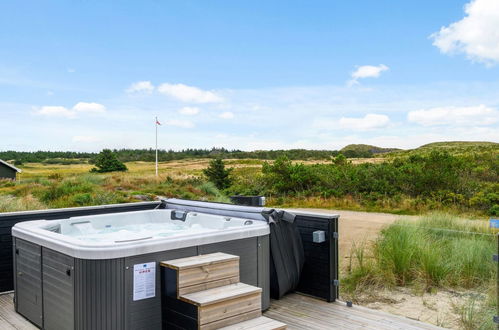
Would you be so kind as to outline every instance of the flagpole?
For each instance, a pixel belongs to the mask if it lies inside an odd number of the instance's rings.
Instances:
[[[156,178],[158,175],[158,148],[157,139],[157,135],[158,121],[156,116],[155,125],[156,136],[155,143],[156,150],[155,153],[155,166]]]

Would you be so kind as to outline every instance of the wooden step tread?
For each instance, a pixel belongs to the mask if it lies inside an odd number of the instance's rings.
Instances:
[[[180,299],[198,306],[203,306],[217,303],[223,301],[227,300],[259,293],[261,293],[262,289],[258,287],[253,286],[242,283],[238,283],[234,284],[231,284],[197,292],[181,295]]]
[[[256,318],[245,321],[225,327],[219,329],[221,330],[277,330],[286,329],[287,325],[284,323],[262,316]]]
[[[239,260],[239,256],[237,256],[219,252],[213,253],[204,255],[200,255],[191,257],[183,258],[160,262],[160,265],[166,267],[174,269],[179,270],[197,267],[226,262],[234,260]]]
[[[213,330],[218,329],[232,325],[252,319],[257,318],[261,316],[261,310],[254,310],[247,312],[218,320],[213,322],[200,325],[199,330]]]

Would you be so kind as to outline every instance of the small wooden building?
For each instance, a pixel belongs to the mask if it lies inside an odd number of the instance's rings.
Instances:
[[[7,179],[16,180],[16,175],[17,173],[21,173],[21,170],[10,164],[0,159],[0,179]]]

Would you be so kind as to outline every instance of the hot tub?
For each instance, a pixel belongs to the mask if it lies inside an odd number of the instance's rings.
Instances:
[[[77,217],[59,220],[41,220],[20,222],[11,229],[14,240],[15,294],[16,310],[38,326],[48,329],[161,329],[161,307],[160,280],[158,262],[166,260],[216,252],[224,252],[240,256],[240,270],[241,282],[263,288],[262,305],[265,310],[269,305],[269,229],[266,222],[246,219],[166,209]],[[145,269],[156,274],[148,279],[137,275],[137,269]]]

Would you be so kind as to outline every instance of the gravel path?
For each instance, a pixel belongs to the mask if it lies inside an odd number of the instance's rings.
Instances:
[[[339,249],[342,269],[348,265],[347,259],[350,255],[350,251],[353,243],[367,242],[371,242],[376,239],[381,229],[399,219],[417,219],[417,216],[407,216],[384,213],[337,210],[324,209],[306,208],[297,208],[288,210],[295,210],[305,212],[312,212],[334,214],[340,214],[339,227]]]

